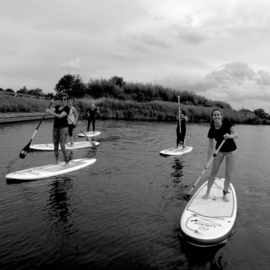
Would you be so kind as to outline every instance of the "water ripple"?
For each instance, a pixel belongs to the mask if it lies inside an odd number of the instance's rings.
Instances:
[[[1,241],[0,264],[2,269],[145,269],[263,269],[270,264],[267,255],[270,251],[268,240],[270,224],[269,213],[270,201],[269,196],[270,184],[268,180],[269,146],[269,127],[237,126],[240,137],[237,141],[238,149],[238,159],[232,178],[238,197],[238,215],[234,233],[225,247],[206,252],[192,248],[178,238],[178,233],[180,216],[187,202],[183,197],[202,172],[206,159],[208,125],[188,125],[186,143],[194,147],[193,151],[181,157],[163,157],[159,155],[160,150],[175,146],[175,124],[114,121],[97,121],[97,128],[102,134],[94,138],[101,143],[97,148],[91,148],[74,151],[74,158],[97,158],[97,163],[79,171],[70,174],[37,181],[14,183],[6,182],[5,175],[10,172],[54,162],[53,153],[29,152],[24,160],[18,158],[19,153],[28,142],[36,127],[36,122],[1,126],[0,130],[3,154],[0,163],[2,178],[0,182],[0,217]],[[33,143],[49,143],[52,139],[52,121],[42,123]],[[225,166],[223,164],[218,175],[224,177]],[[87,122],[83,121],[80,128],[86,127]],[[81,132],[75,129],[75,135]]]

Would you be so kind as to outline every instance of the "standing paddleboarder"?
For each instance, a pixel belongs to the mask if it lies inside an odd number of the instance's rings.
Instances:
[[[208,185],[206,193],[202,198],[204,199],[208,199],[210,194],[211,188],[214,182],[216,176],[219,170],[221,164],[224,158],[226,159],[225,179],[224,183],[223,194],[223,199],[225,202],[229,202],[228,195],[229,191],[228,190],[230,184],[232,171],[235,164],[236,158],[236,151],[237,147],[234,141],[234,139],[238,138],[238,134],[235,128],[231,122],[227,120],[223,119],[222,113],[220,109],[213,109],[211,116],[212,118],[208,134],[209,142],[207,160],[207,164],[212,156],[214,145],[214,138],[216,141],[216,150],[225,138],[226,140],[213,160],[213,164],[211,173],[208,180]]]
[[[54,116],[53,134],[54,152],[56,160],[56,164],[60,163],[59,162],[59,144],[61,145],[61,149],[63,153],[65,162],[67,164],[69,163],[69,159],[65,144],[67,139],[68,133],[68,122],[67,118],[70,111],[70,109],[67,104],[67,97],[68,96],[64,95],[62,97],[62,101],[61,105],[57,105],[52,109],[46,109],[46,113],[50,114]]]
[[[87,111],[87,118],[88,120],[87,131],[89,131],[91,123],[92,121],[93,132],[94,134],[95,130],[95,127],[96,115],[100,113],[99,108],[96,107],[94,103],[93,102],[90,106],[90,107]]]
[[[185,147],[185,143],[186,127],[186,122],[188,122],[188,118],[184,110],[180,110],[180,115],[178,117],[176,132],[177,137],[176,144],[176,148],[183,148]],[[181,125],[181,132],[180,129],[180,123]],[[180,116],[180,120],[179,118]],[[180,122],[181,120],[181,124]]]
[[[180,96],[178,96],[178,118],[176,132],[177,139],[176,142],[176,148],[183,149],[185,146],[186,124],[187,121],[188,123],[188,117],[186,116],[186,112],[180,108]]]

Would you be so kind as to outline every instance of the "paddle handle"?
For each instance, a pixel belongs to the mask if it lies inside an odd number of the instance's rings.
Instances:
[[[223,145],[225,143],[226,139],[224,139],[216,150],[207,164],[206,167],[202,172],[200,176],[194,184],[191,189],[188,193],[188,195],[191,193],[196,186],[197,184],[201,179],[208,168],[219,151]]]
[[[31,144],[31,142],[35,136],[40,126],[46,115],[46,113],[45,113],[39,123],[36,129],[31,138],[30,142]],[[48,110],[50,108],[54,100],[52,99],[48,107]]]

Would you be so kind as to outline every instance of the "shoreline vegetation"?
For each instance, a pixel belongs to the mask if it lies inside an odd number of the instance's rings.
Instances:
[[[75,99],[74,105],[78,111],[81,119],[86,119],[86,111],[93,102],[100,110],[99,119],[109,119],[133,121],[161,121],[173,122],[177,121],[178,113],[178,106],[177,102],[173,102],[157,100],[144,102],[140,102],[132,100],[122,100],[110,98],[99,98],[95,99],[88,97]],[[2,95],[0,101],[0,113],[20,113],[45,112],[50,102],[49,100],[42,100],[19,97],[8,96]],[[270,125],[270,120],[261,118],[256,114],[254,112],[244,109],[237,111],[230,108],[220,108],[223,112],[223,116],[235,124],[266,125]],[[209,123],[212,110],[219,107],[218,106],[208,107],[185,104],[180,104],[181,109],[185,110],[189,119],[189,123]],[[57,99],[53,105],[53,106],[59,103]]]

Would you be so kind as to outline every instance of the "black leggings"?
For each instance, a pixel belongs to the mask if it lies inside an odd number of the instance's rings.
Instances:
[[[75,127],[75,125],[73,124],[69,124],[68,129],[69,138],[70,137],[74,136],[73,135],[73,130]]]
[[[94,133],[95,131],[95,119],[88,119],[87,131],[89,131],[89,129],[92,121],[93,131]]]
[[[179,143],[184,144],[184,143],[186,132],[187,131],[182,129],[181,131],[182,131],[180,134],[179,129],[178,127],[176,130],[176,132],[177,138],[176,143],[178,147]]]

